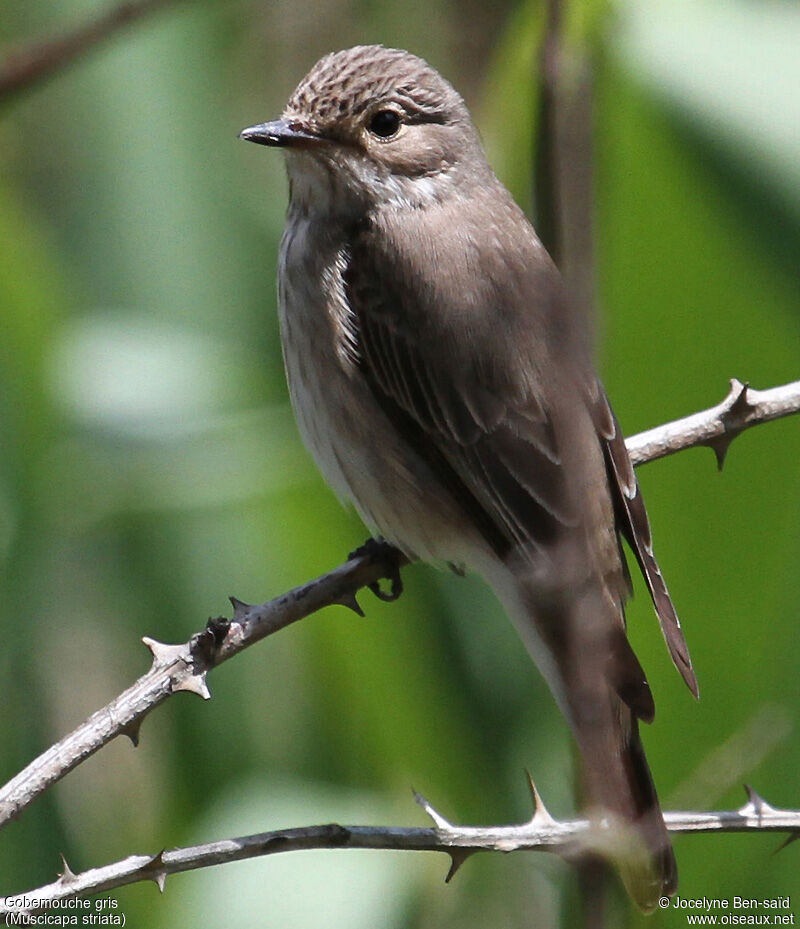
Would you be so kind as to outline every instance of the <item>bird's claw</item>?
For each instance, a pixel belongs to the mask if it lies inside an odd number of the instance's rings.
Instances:
[[[348,559],[366,556],[372,560],[381,562],[386,568],[386,577],[390,583],[390,589],[386,591],[382,590],[378,581],[367,584],[368,589],[379,599],[385,602],[392,602],[398,599],[403,591],[403,584],[400,572],[400,562],[404,557],[400,551],[384,539],[380,537],[368,539],[364,544],[348,555]]]

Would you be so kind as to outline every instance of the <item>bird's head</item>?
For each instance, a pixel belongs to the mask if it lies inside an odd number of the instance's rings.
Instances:
[[[438,72],[421,59],[404,51],[376,46],[359,46],[324,56],[297,86],[280,119],[244,129],[239,137],[260,144],[285,148],[293,199],[342,201],[368,209],[375,205],[419,207],[448,195],[458,184],[460,190],[471,178],[478,180],[488,170],[480,141],[463,99]],[[322,211],[331,204],[317,202],[316,207]]]

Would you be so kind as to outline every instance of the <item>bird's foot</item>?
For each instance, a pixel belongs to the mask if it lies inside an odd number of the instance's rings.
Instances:
[[[364,544],[348,555],[348,559],[365,556],[384,565],[386,569],[386,577],[390,583],[389,591],[382,590],[378,581],[372,582],[367,585],[376,597],[385,602],[392,602],[398,599],[403,591],[403,584],[399,567],[407,562],[406,556],[397,548],[381,537],[368,539]]]

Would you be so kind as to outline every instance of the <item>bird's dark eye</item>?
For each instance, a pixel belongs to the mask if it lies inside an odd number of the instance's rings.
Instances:
[[[401,117],[396,111],[387,109],[376,112],[372,117],[369,124],[369,131],[374,135],[383,139],[388,139],[395,135],[399,130],[401,123]]]

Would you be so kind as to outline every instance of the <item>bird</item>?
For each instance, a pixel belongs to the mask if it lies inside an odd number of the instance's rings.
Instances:
[[[656,709],[646,676],[626,636],[625,609],[632,585],[621,540],[626,539],[644,576],[672,659],[695,697],[698,683],[675,609],[654,555],[649,522],[625,441],[592,362],[586,327],[567,299],[560,275],[525,214],[490,168],[478,132],[460,93],[426,61],[404,50],[365,44],[328,54],[300,81],[279,118],[242,129],[241,139],[284,150],[289,183],[289,203],[278,261],[278,312],[289,393],[300,432],[323,475],[340,498],[354,505],[369,529],[408,557],[478,573],[496,593],[571,726],[578,746],[591,805],[615,836],[609,853],[636,903],[646,911],[677,889],[677,866],[639,734],[639,722],[651,723]]]

